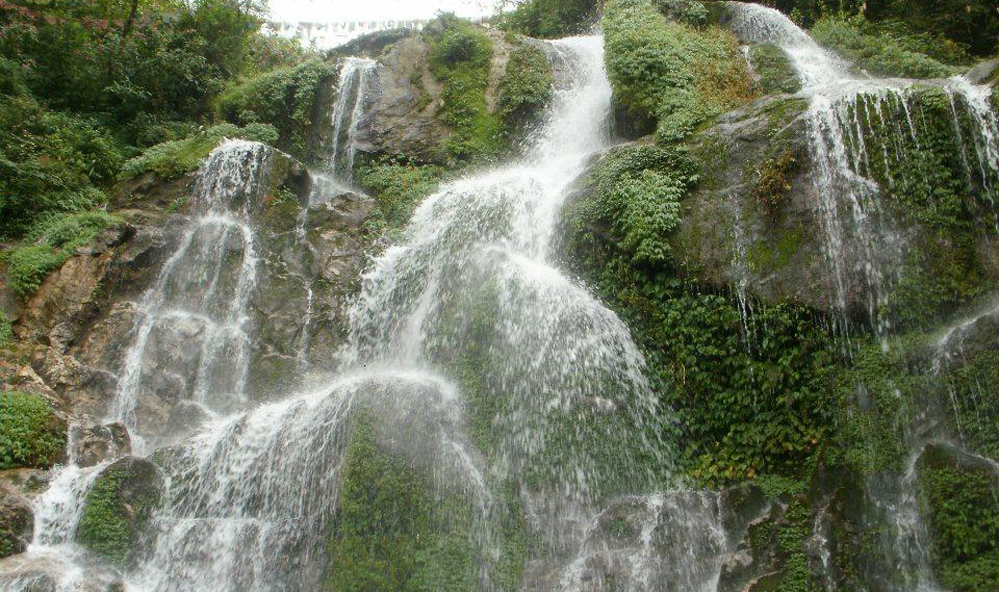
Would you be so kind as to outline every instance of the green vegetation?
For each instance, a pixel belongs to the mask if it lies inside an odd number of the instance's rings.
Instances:
[[[94,123],[85,119],[48,110],[29,97],[0,97],[0,239],[8,240],[21,237],[38,219],[58,213],[85,211],[100,205],[106,200],[104,192],[114,180],[121,163],[121,153],[109,134]]]
[[[50,404],[40,396],[26,393],[1,391],[0,396],[0,470],[28,467],[46,468],[50,467],[61,459],[67,436],[66,424],[57,418]]]
[[[753,186],[750,193],[751,197],[764,208],[764,209],[772,218],[777,216],[785,194],[792,188],[790,184],[792,176],[796,171],[798,164],[795,154],[791,149],[778,147],[774,154],[763,161],[757,168],[753,177]]]
[[[778,47],[772,44],[757,44],[751,46],[749,55],[758,83],[760,94],[765,95],[777,93],[794,93],[800,90],[801,84],[785,53]]]
[[[14,335],[11,321],[3,311],[0,311],[0,349],[10,344],[14,340]]]
[[[443,172],[440,168],[432,165],[414,165],[399,159],[388,159],[380,160],[361,167],[357,172],[359,184],[377,200],[385,221],[391,226],[402,226],[409,218],[414,208],[426,197],[433,193],[437,188]]]
[[[873,75],[921,78],[940,78],[952,76],[965,70],[953,65],[966,65],[969,60],[963,48],[945,39],[924,34],[917,35],[909,32],[905,26],[897,22],[873,23],[858,15],[853,17],[827,16],[819,20],[811,30],[811,34],[819,43],[832,49]]]
[[[534,38],[559,38],[575,34],[584,33],[596,23],[600,2],[599,0],[523,0],[517,4],[514,10],[500,17],[500,26],[505,29],[514,31]]]
[[[124,163],[120,175],[121,179],[131,179],[146,173],[155,173],[163,180],[173,180],[196,171],[202,160],[224,139],[243,139],[272,144],[278,140],[278,133],[272,125],[261,123],[249,123],[243,129],[231,124],[221,124],[199,132],[184,139],[165,142],[151,147],[138,156]]]
[[[791,304],[765,305],[758,303],[748,336],[735,296],[715,293],[683,278],[671,256],[670,240],[677,223],[677,206],[698,180],[694,163],[679,149],[636,146],[613,151],[591,175],[589,190],[566,214],[570,230],[569,247],[584,276],[591,280],[601,297],[626,320],[646,353],[660,399],[674,410],[686,444],[683,461],[694,476],[708,483],[746,478],[765,472],[799,472],[832,430],[833,408],[830,377],[839,356],[819,317]]]
[[[492,41],[484,31],[452,15],[443,15],[425,29],[431,48],[429,61],[430,71],[443,83],[442,102],[437,114],[451,130],[451,134],[444,144],[445,157],[452,162],[477,162],[494,160],[509,146],[500,116],[489,112],[485,95],[489,80],[490,61],[493,53]]]
[[[500,84],[498,91],[498,105],[499,113],[507,125],[512,128],[519,124],[532,122],[553,96],[554,78],[551,65],[543,50],[534,46],[520,46],[511,52],[506,68],[506,73]]]
[[[616,103],[634,118],[656,120],[658,140],[668,142],[682,140],[709,119],[754,97],[755,93],[745,60],[739,55],[738,43],[732,34],[717,27],[696,28],[687,24],[670,22],[654,8],[649,0],[608,0],[605,11],[604,26],[608,75],[614,88]]]
[[[71,214],[55,214],[39,220],[29,229],[25,236],[29,243],[15,248],[7,255],[7,270],[9,285],[21,296],[26,298],[35,293],[50,272],[61,267],[75,252],[79,248],[87,244],[103,229],[119,222],[119,218],[100,211]]]
[[[124,567],[136,551],[136,544],[150,520],[160,497],[160,475],[155,465],[148,461],[127,457],[111,465],[98,476],[87,495],[75,536],[76,541],[89,550],[119,567]]]
[[[311,125],[319,119],[318,110],[323,93],[337,77],[337,70],[334,64],[318,59],[312,59],[295,66],[276,69],[239,82],[226,89],[218,99],[218,111],[221,117],[230,122],[241,125],[249,125],[264,122],[277,128],[279,136],[269,142],[302,160],[308,156],[307,133]]]
[[[999,487],[999,479],[990,466],[974,467],[960,465],[945,458],[946,453],[935,447],[927,448],[921,463],[920,475],[934,540],[934,570],[943,585],[956,592],[985,592],[999,588],[999,504],[994,491]]]
[[[475,535],[481,526],[476,527],[472,504],[457,490],[435,484],[429,473],[382,449],[378,441],[374,420],[363,412],[355,419],[346,455],[344,481],[340,491],[340,503],[328,541],[330,561],[324,589],[345,592],[373,590],[421,591],[440,590],[469,592],[479,589],[479,572],[486,559]],[[522,564],[523,542],[510,540],[498,562],[491,561],[492,582],[502,590],[515,590]]]

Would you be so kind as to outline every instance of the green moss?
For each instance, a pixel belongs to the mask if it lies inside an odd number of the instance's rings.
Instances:
[[[498,102],[499,112],[507,126],[512,127],[533,121],[553,96],[554,78],[551,64],[543,50],[534,46],[520,46],[511,52],[504,76],[498,88]]]
[[[778,93],[797,93],[801,88],[801,84],[794,69],[791,65],[785,53],[778,47],[772,44],[751,45],[749,57],[756,75],[760,93],[764,95]]]
[[[102,476],[95,482],[86,499],[86,506],[80,520],[77,533],[78,539],[82,545],[104,558],[118,565],[124,564],[130,552],[132,543],[132,531],[119,497],[121,475],[115,473]]]
[[[970,59],[960,47],[940,37],[913,34],[898,23],[873,23],[860,16],[849,17],[828,15],[820,19],[811,30],[811,34],[819,43],[832,49],[874,75],[920,78],[936,78],[953,76],[962,70],[947,63],[966,65]],[[933,52],[937,59],[926,54]]]
[[[991,458],[999,458],[999,397],[994,397],[993,393],[999,392],[999,352],[987,350],[965,359],[963,364],[949,372],[945,378],[947,390],[946,396],[953,414],[951,421],[953,431],[961,436],[963,442],[978,452]]]
[[[39,396],[25,393],[0,391],[0,470],[27,467],[48,468],[61,459],[67,436],[66,425],[57,418],[52,408],[46,400]]]
[[[137,546],[150,521],[161,494],[161,478],[156,466],[149,461],[127,457],[107,467],[94,481],[86,496],[82,513],[74,536],[76,541],[85,548],[119,567],[124,567],[135,554]]]
[[[164,142],[148,148],[143,154],[126,162],[122,168],[121,179],[127,180],[148,172],[156,173],[162,180],[173,180],[195,171],[206,156],[224,139],[244,139],[273,144],[279,137],[274,127],[268,124],[252,123],[243,128],[230,124],[224,124],[213,127],[182,140]]]
[[[222,118],[231,123],[244,126],[256,123],[264,122],[275,127],[279,136],[270,141],[277,147],[301,159],[309,155],[307,132],[319,115],[321,97],[337,78],[338,73],[335,64],[318,59],[313,59],[295,66],[279,68],[233,84],[222,93],[217,102],[217,111]]]
[[[780,526],[777,536],[779,550],[784,556],[777,592],[818,592],[820,588],[813,579],[808,564],[808,557],[806,553],[806,542],[810,534],[810,511],[800,498],[794,498],[785,512],[784,523]]]
[[[479,571],[485,560],[477,540],[472,505],[456,492],[436,487],[430,476],[403,459],[384,451],[378,443],[372,417],[362,413],[355,420],[346,456],[344,481],[340,491],[340,504],[328,541],[330,560],[324,589],[342,592],[375,590],[414,591],[471,591],[479,589]],[[495,567],[499,589],[513,590],[520,573],[517,546],[504,546],[504,555]]]
[[[358,182],[369,194],[373,195],[378,203],[385,220],[390,226],[401,226],[408,220],[414,209],[422,200],[437,190],[443,171],[438,167],[430,165],[416,165],[399,158],[384,158],[361,167],[357,172]]]
[[[660,140],[669,142],[683,139],[707,120],[752,98],[755,94],[745,61],[739,53],[738,43],[731,33],[716,27],[700,29],[681,23],[671,23],[653,7],[649,0],[612,0],[607,3],[603,20],[608,74],[614,89],[615,103],[638,119],[653,118],[657,122],[657,135]]]
[[[489,112],[485,95],[489,80],[490,63],[493,52],[492,41],[486,33],[467,22],[450,15],[440,16],[435,26],[427,26],[427,33],[431,47],[429,59],[430,70],[443,84],[438,116],[450,127],[451,134],[444,144],[445,155],[453,161],[478,162],[495,160],[509,146],[500,116]]]
[[[749,269],[755,273],[765,273],[770,270],[782,269],[788,266],[794,256],[799,250],[804,239],[802,231],[796,227],[789,229],[781,229],[775,236],[769,235],[765,238],[750,245],[746,252],[746,259]],[[771,238],[776,238],[776,245],[771,242]]]

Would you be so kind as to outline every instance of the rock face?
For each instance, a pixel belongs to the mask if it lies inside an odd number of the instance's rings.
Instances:
[[[141,551],[141,543],[150,520],[163,492],[163,478],[158,467],[150,461],[133,457],[126,457],[105,468],[94,482],[86,498],[75,538],[84,547],[117,565],[124,565]]]
[[[96,465],[104,461],[128,455],[131,451],[131,443],[127,429],[121,422],[112,424],[95,426],[88,428],[74,427],[71,432],[70,439],[73,450],[69,453],[79,467],[88,467]]]
[[[33,515],[29,501],[6,484],[0,483],[0,559],[22,552],[26,549],[31,540],[33,525]]]
[[[125,207],[116,212],[127,222],[108,229],[47,278],[37,294],[16,311],[15,329],[19,338],[18,356],[5,356],[0,364],[0,385],[43,395],[76,424],[93,424],[91,418],[104,416],[117,392],[125,358],[133,342],[143,299],[197,211],[194,177],[166,183],[148,177],[128,184],[114,202]],[[250,217],[258,260],[256,286],[248,301],[246,327],[251,333],[249,396],[256,400],[277,396],[301,383],[311,358],[321,365],[332,360],[345,335],[346,305],[356,288],[373,237],[361,230],[375,206],[373,199],[315,183],[300,162],[269,148],[270,165],[261,198]],[[200,338],[206,329],[195,315],[152,338],[143,357],[144,375],[155,377],[139,400],[139,426],[150,434],[162,433],[168,425],[172,407],[185,398],[186,389],[199,369],[199,349],[186,346]],[[117,434],[109,439],[86,433],[80,459],[88,464],[129,451]],[[157,372],[162,363],[168,363],[172,372]]]

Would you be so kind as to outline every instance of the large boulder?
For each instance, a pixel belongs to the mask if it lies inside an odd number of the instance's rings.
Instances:
[[[124,566],[136,556],[145,540],[146,531],[163,492],[164,482],[160,469],[150,461],[134,457],[126,457],[106,467],[96,479],[86,497],[74,539],[82,546],[99,556],[118,566]]]

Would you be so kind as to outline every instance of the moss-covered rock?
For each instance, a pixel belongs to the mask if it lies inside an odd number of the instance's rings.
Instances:
[[[329,558],[325,589],[340,592],[375,590],[420,591],[430,589],[454,592],[479,590],[481,586],[480,578],[486,569],[493,584],[502,590],[515,590],[523,562],[522,545],[514,541],[503,547],[499,557],[486,556],[480,529],[484,526],[476,521],[473,502],[464,498],[459,488],[441,487],[427,471],[382,448],[373,416],[362,413],[355,421],[345,459],[343,484],[340,490],[340,502],[328,540]]]
[[[783,50],[772,44],[757,44],[749,47],[748,52],[748,57],[752,66],[752,73],[759,87],[760,94],[764,95],[778,93],[795,93],[801,89],[801,83],[795,71]]]
[[[67,439],[67,423],[60,418],[47,400],[37,395],[19,392],[0,392],[0,470],[27,467],[47,468],[62,460]]]
[[[136,556],[154,512],[158,506],[163,490],[163,479],[160,469],[150,461],[133,457],[126,457],[105,468],[95,480],[85,499],[75,538],[80,545],[116,565],[125,566]]]

